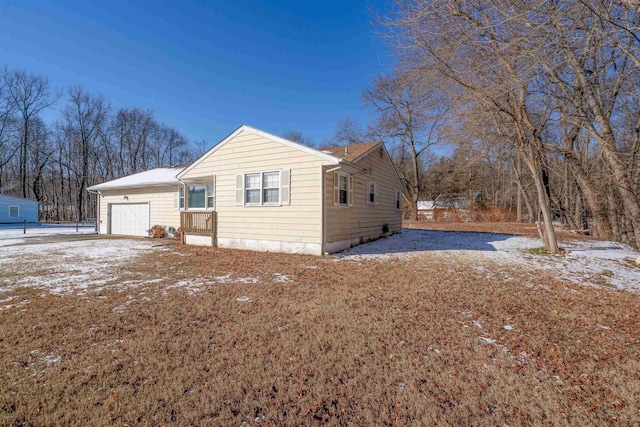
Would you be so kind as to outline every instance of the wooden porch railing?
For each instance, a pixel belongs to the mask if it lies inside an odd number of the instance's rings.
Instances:
[[[212,236],[212,239],[215,235],[216,229],[216,214],[215,210],[210,212],[181,212],[181,222],[180,226],[182,231],[182,242],[185,243],[185,234],[195,235]]]

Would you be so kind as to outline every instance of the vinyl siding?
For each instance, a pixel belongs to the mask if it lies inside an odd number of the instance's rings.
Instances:
[[[108,190],[101,191],[102,197],[100,198],[99,228],[101,234],[106,234],[109,222],[107,205],[111,203],[149,203],[150,221],[150,226],[159,225],[178,228],[180,224],[180,211],[174,208],[174,191],[176,187],[170,186],[164,186],[162,187],[154,187]]]
[[[185,182],[215,176],[215,209],[217,213],[217,237],[221,239],[245,239],[322,244],[322,166],[330,163],[318,157],[249,132],[242,131],[186,173],[181,179]],[[254,172],[261,172],[270,170],[290,170],[290,204],[282,206],[236,206],[236,176]]]
[[[402,227],[401,212],[395,209],[395,203],[396,191],[401,189],[399,182],[387,153],[383,149],[383,156],[377,148],[356,164],[370,172],[353,174],[353,206],[349,207],[334,206],[333,183],[334,178],[333,173],[326,174],[326,186],[325,205],[327,214],[326,223],[327,243],[364,238],[375,238],[381,236],[383,224],[389,224],[389,232],[400,232]],[[378,189],[378,204],[367,204],[367,198],[368,194],[366,186],[369,181],[377,183]]]
[[[38,202],[26,199],[16,198],[4,195],[0,195],[0,223],[23,223],[25,220],[29,223],[35,223],[39,221],[38,212]],[[9,216],[9,210],[11,206],[19,206],[19,214],[17,218],[13,218]]]

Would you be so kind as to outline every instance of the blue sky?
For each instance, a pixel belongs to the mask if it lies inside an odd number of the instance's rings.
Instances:
[[[362,107],[360,93],[374,75],[388,70],[392,63],[387,47],[376,35],[371,8],[382,8],[383,0],[343,1],[194,1],[154,2],[94,1],[0,1],[0,65],[44,74],[59,88],[78,83],[91,92],[103,94],[115,108],[136,107],[154,110],[157,119],[180,130],[192,141],[205,139],[211,146],[241,124],[248,124],[278,134],[295,129],[319,142],[332,136],[339,118],[349,116],[363,123],[370,117]]]

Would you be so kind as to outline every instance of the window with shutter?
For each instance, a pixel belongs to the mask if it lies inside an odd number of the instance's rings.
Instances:
[[[352,176],[348,174],[341,172],[334,172],[334,205],[339,206],[352,206],[353,200],[353,189]]]

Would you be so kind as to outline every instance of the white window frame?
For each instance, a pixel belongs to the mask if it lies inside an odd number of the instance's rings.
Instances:
[[[175,187],[174,192],[174,209],[177,210],[186,210],[185,186],[186,185],[182,184],[180,185]]]
[[[208,211],[215,210],[215,192],[216,188],[215,181],[215,176],[208,180],[197,181],[186,183],[180,187],[178,195],[179,206],[181,202],[183,206],[178,208],[181,210],[194,211]],[[189,187],[204,187],[205,189],[204,207],[193,207],[188,204],[189,198]]]
[[[334,174],[334,206],[343,207],[349,207],[353,206],[353,178],[350,174],[340,171],[336,171]],[[345,178],[346,182],[346,203],[342,203],[340,195],[342,191],[345,191],[345,190],[340,187],[341,178]]]
[[[367,181],[366,188],[365,196],[366,198],[366,203],[370,205],[377,205],[378,203],[378,187],[376,182],[371,181]],[[372,194],[373,196],[373,202],[371,199]]]
[[[396,190],[396,197],[394,203],[394,207],[396,211],[401,211],[402,209],[402,191],[400,190]]]
[[[283,175],[281,168],[276,170],[269,170],[243,173],[243,206],[281,206],[282,204]],[[273,189],[277,187],[265,187],[264,182],[264,175],[271,173],[278,173],[278,202],[264,202],[264,191],[268,189]],[[247,175],[259,175],[260,179],[260,184],[259,188],[247,189]],[[247,190],[257,190],[260,189],[260,197],[258,203],[249,203],[247,200]]]
[[[8,212],[9,218],[19,218],[20,216],[20,206],[16,205],[10,205],[8,208]],[[15,216],[11,215],[11,211],[14,207],[17,211],[17,213]]]

